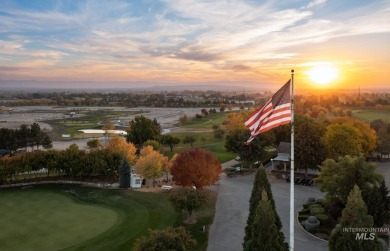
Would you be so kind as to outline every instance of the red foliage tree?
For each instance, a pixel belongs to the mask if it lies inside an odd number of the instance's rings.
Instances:
[[[178,155],[171,168],[171,173],[176,184],[184,186],[194,186],[198,189],[202,189],[203,186],[212,185],[219,180],[219,174],[222,172],[220,164],[216,158],[215,154],[210,152],[206,152],[200,148],[195,148],[194,150],[183,152]]]

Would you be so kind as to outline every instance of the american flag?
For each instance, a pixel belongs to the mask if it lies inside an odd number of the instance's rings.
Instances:
[[[251,113],[247,120],[245,122],[245,126],[249,128],[251,133],[250,137],[246,143],[249,144],[258,134],[262,133],[279,126],[290,123],[291,119],[290,80],[284,85],[284,86],[275,93],[267,103],[260,108]]]

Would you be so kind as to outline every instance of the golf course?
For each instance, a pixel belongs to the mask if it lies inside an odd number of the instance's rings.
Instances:
[[[6,251],[33,250],[131,250],[135,239],[139,236],[147,233],[147,229],[159,229],[177,224],[179,216],[173,209],[168,200],[166,193],[146,193],[122,190],[102,189],[63,184],[65,185],[38,185],[4,189],[0,189],[0,250]]]

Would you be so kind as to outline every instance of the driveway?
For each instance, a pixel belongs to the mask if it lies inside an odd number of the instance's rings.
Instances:
[[[237,251],[242,250],[242,244],[245,233],[245,228],[249,210],[249,200],[253,184],[254,174],[246,176],[237,176],[237,178],[228,178],[223,175],[217,187],[218,195],[216,206],[216,213],[209,234],[208,251]],[[289,208],[290,184],[285,182],[284,180],[270,179],[277,210],[283,225],[283,229],[287,243],[289,239]],[[327,243],[313,237],[302,230],[295,220],[295,250],[327,251]],[[316,188],[299,186],[295,186],[295,213],[306,201],[308,197],[314,197],[319,198],[323,197],[322,193]],[[231,166],[229,165],[235,162],[230,162],[222,167]]]

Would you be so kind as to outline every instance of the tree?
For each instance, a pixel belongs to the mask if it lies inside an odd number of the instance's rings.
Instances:
[[[259,203],[262,199],[265,191],[267,195],[267,200],[270,205],[273,212],[274,222],[276,228],[279,232],[279,239],[281,243],[284,243],[284,234],[280,231],[282,228],[282,224],[276,210],[275,203],[272,193],[271,186],[269,182],[264,168],[261,167],[257,170],[250,199],[249,204],[249,212],[247,221],[247,225],[245,228],[245,234],[243,246],[245,247],[248,241],[253,238],[253,226],[255,219],[256,215],[256,211],[258,207]],[[287,243],[283,244],[287,246]]]
[[[325,159],[326,154],[326,150],[321,140],[322,136],[325,131],[325,126],[308,117],[304,116],[296,116],[295,129],[295,160],[296,166],[300,168],[304,168],[307,174],[307,169],[316,169]]]
[[[174,144],[175,145],[180,143],[180,138],[175,137],[171,134],[166,134],[168,135],[163,135],[161,140],[163,144],[165,144],[169,146],[171,151],[173,151]]]
[[[115,130],[115,126],[111,121],[107,120],[103,122],[103,125],[102,129],[104,130],[106,139],[105,138],[105,142],[108,142],[110,139],[110,132],[113,130]]]
[[[363,150],[361,145],[360,140],[362,136],[358,129],[354,128],[352,125],[346,124],[332,124],[327,127],[327,130],[323,138],[324,144],[327,150],[328,156],[330,158],[336,159],[340,157],[348,155],[353,156],[359,156]]]
[[[192,149],[193,145],[193,143],[197,140],[192,136],[185,136],[183,140],[183,144],[188,144],[188,142],[191,146]]]
[[[214,137],[218,139],[222,139],[224,137],[225,133],[225,131],[223,129],[219,128],[218,128],[214,130]]]
[[[188,118],[186,114],[185,114],[179,118],[179,120],[182,125],[188,121]]]
[[[198,189],[202,189],[203,186],[212,185],[219,180],[219,174],[222,172],[220,163],[217,160],[215,154],[205,151],[200,148],[195,148],[194,150],[188,151],[183,152],[178,155],[173,164],[171,169],[171,173],[176,184],[184,186],[194,186]]]
[[[46,134],[45,134],[42,141],[42,147],[45,149],[51,149],[53,146],[51,138]]]
[[[18,148],[21,147],[25,148],[26,151],[28,149],[26,148],[30,145],[31,139],[31,131],[26,124],[22,124],[17,132],[18,144]]]
[[[284,241],[280,239],[280,232],[275,224],[275,220],[274,211],[271,204],[268,200],[266,191],[262,191],[262,195],[257,207],[256,208],[254,220],[251,225],[251,236],[244,245],[244,251],[251,251],[255,250],[260,251],[288,251],[288,247]]]
[[[366,240],[360,240],[356,239],[356,233],[344,232],[340,229],[345,228],[371,228],[373,225],[373,217],[367,214],[367,208],[363,200],[361,195],[361,191],[358,186],[354,186],[350,193],[348,197],[346,206],[342,213],[342,216],[340,220],[340,228],[333,232],[330,238],[329,243],[329,251],[342,251],[349,250],[366,251],[364,250],[377,251],[382,250],[382,246],[378,243],[373,240],[368,241]]]
[[[40,145],[42,145],[43,140],[46,134],[42,131],[39,124],[35,123],[32,123],[30,127],[30,131],[31,141],[30,145],[33,149],[34,146],[38,149]]]
[[[336,161],[332,159],[327,159],[322,165],[320,174],[316,180],[316,183],[321,183],[320,189],[322,192],[326,192],[328,198],[339,198],[345,205],[348,195],[356,184],[361,190],[365,191],[368,186],[378,184],[383,179],[382,175],[375,173],[375,164],[366,162],[364,157],[355,157],[345,156]]]
[[[332,124],[349,124],[358,129],[361,134],[360,143],[362,149],[362,153],[366,156],[376,148],[377,144],[377,135],[375,131],[368,126],[370,125],[362,121],[356,119],[345,117],[339,117],[332,120]]]
[[[152,146],[154,150],[158,150],[160,149],[162,145],[156,140],[149,140],[145,141],[143,145],[146,146]]]
[[[236,153],[239,155],[242,162],[248,164],[251,168],[253,163],[257,161],[261,161],[265,154],[265,147],[271,144],[272,140],[272,134],[264,133],[257,136],[254,139],[249,145],[244,143],[250,138],[250,132],[247,128],[246,130],[236,130],[232,131],[226,136],[225,147],[228,151]]]
[[[107,146],[107,151],[115,153],[123,157],[124,156],[126,157],[128,162],[132,165],[135,161],[136,157],[135,152],[136,154],[136,147],[131,143],[126,142],[124,138],[117,136],[111,138]]]
[[[88,141],[87,142],[87,146],[91,149],[96,149],[100,147],[101,147],[101,143],[99,139],[93,139]]]
[[[0,128],[0,149],[5,149],[13,151],[17,150],[19,148],[18,143],[17,135],[17,131],[11,129],[5,128]]]
[[[229,134],[234,131],[239,130],[239,131],[247,129],[246,128],[244,124],[246,116],[248,115],[244,112],[239,112],[241,113],[229,113],[227,117],[227,119],[224,123],[225,128],[227,132],[227,134]]]
[[[363,154],[364,156],[368,156],[369,153],[374,150],[377,144],[377,136],[374,130],[369,127],[369,125],[361,121],[350,118],[344,117],[334,119],[328,127],[326,132],[323,138],[324,143],[328,153],[328,157],[336,159],[338,157],[347,155],[356,156]]]
[[[153,179],[153,186],[155,186],[155,179],[161,176],[165,159],[165,157],[161,154],[156,151],[155,152],[151,146],[146,146],[148,147],[144,147],[141,151],[141,155],[137,162],[136,161],[135,169],[136,167],[136,172],[142,176],[148,179]]]
[[[122,158],[121,164],[120,164],[118,169],[119,177],[119,187],[122,188],[129,188],[130,186],[130,178],[131,168],[126,158]]]
[[[169,227],[162,230],[149,230],[149,236],[143,236],[137,239],[136,239],[133,250],[136,251],[168,251],[172,250],[179,251],[184,251],[189,250],[196,245],[196,240],[188,233],[184,227],[179,227],[175,228]]]
[[[193,211],[197,210],[205,204],[207,200],[206,201],[206,197],[205,192],[190,188],[180,188],[172,191],[172,193],[169,197],[170,202],[171,202],[175,209],[179,211],[183,210],[187,210],[188,214],[188,216],[187,223],[191,224],[195,222],[193,218],[192,217]]]
[[[367,206],[368,214],[372,216],[374,221],[374,227],[382,227],[390,218],[390,202],[389,191],[386,185],[384,180],[382,180],[379,186],[375,185],[372,187],[368,187],[366,191],[362,191],[362,195],[365,202]]]
[[[385,152],[390,152],[390,125],[389,123],[384,121],[381,119],[377,120],[375,120],[370,123],[370,126],[377,132],[378,136],[378,151]]]
[[[129,124],[129,128],[127,131],[128,135],[127,136],[127,141],[128,141],[140,146],[143,146],[143,143],[148,140],[159,140],[161,133],[161,127],[159,123],[158,124],[156,119],[152,120],[141,115],[142,116],[136,116]]]

